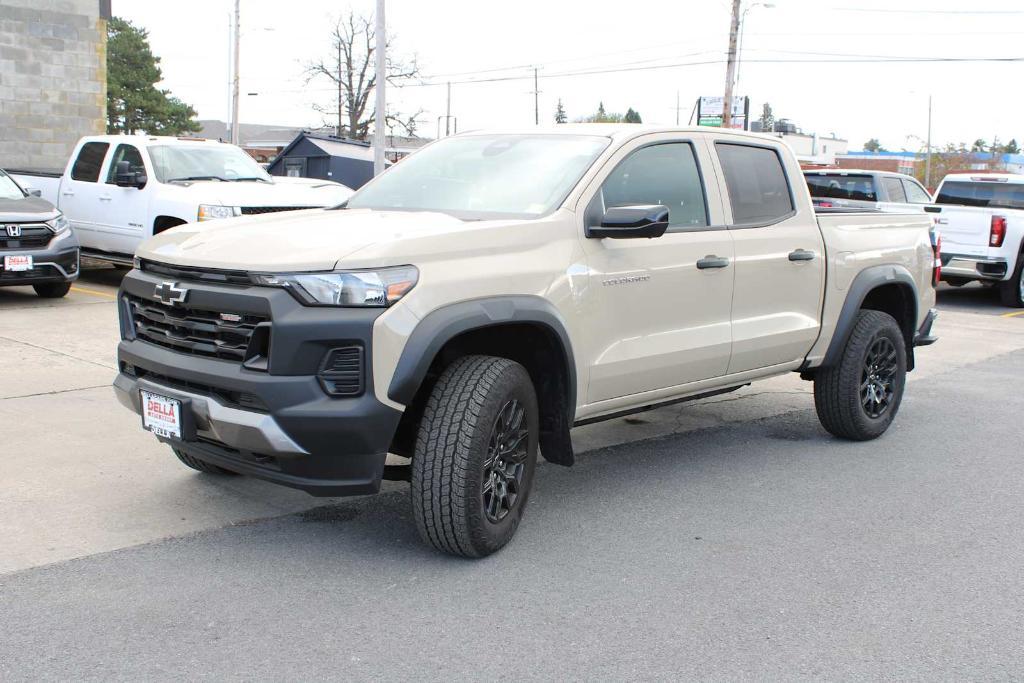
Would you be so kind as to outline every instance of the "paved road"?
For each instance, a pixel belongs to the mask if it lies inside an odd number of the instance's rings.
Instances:
[[[922,351],[898,422],[882,440],[862,445],[835,441],[819,429],[805,384],[787,376],[726,396],[577,430],[573,439],[583,453],[576,468],[541,467],[526,521],[513,544],[496,556],[476,563],[439,556],[418,544],[401,484],[365,499],[319,500],[259,482],[196,476],[175,463],[110,397],[114,273],[100,273],[81,281],[69,300],[52,304],[0,291],[0,378],[0,440],[6,457],[0,461],[0,617],[0,680],[79,679],[316,679],[651,678],[1019,678],[1024,671],[1024,537],[1020,520],[1024,478],[1019,421],[1024,402],[1018,386],[1024,373],[1024,320],[953,305],[940,319],[941,344]]]

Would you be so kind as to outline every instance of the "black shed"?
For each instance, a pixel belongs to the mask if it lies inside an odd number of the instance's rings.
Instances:
[[[266,168],[271,175],[316,178],[330,180],[341,183],[356,190],[373,177],[373,152],[369,143],[317,133],[301,132]]]

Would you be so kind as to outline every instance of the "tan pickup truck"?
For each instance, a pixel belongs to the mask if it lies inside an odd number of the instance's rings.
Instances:
[[[442,551],[469,556],[485,556],[508,543],[523,516],[539,453],[550,462],[570,466],[574,459],[569,430],[574,426],[733,390],[757,380],[795,371],[815,383],[815,405],[824,428],[838,437],[862,440],[881,436],[897,413],[917,346],[931,343],[937,250],[929,216],[868,212],[815,213],[800,169],[790,149],[774,138],[717,130],[593,124],[506,132],[474,132],[439,140],[396,165],[336,208],[230,219],[173,228],[144,243],[122,287],[117,395],[185,464],[206,473],[251,475],[325,496],[375,493],[383,478],[410,480],[413,515],[423,539]]]

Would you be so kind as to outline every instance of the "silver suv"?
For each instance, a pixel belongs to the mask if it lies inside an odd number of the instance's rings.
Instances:
[[[813,203],[816,208],[836,208],[871,209],[892,212],[922,212],[925,206],[932,203],[932,198],[924,187],[914,178],[908,175],[890,172],[849,169],[829,169],[804,172]]]

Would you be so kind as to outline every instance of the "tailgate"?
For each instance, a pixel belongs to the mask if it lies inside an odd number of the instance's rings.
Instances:
[[[986,255],[988,248],[993,210],[977,208],[950,206],[942,206],[928,207],[927,211],[932,214],[935,219],[937,229],[941,235],[943,252],[976,255]]]

